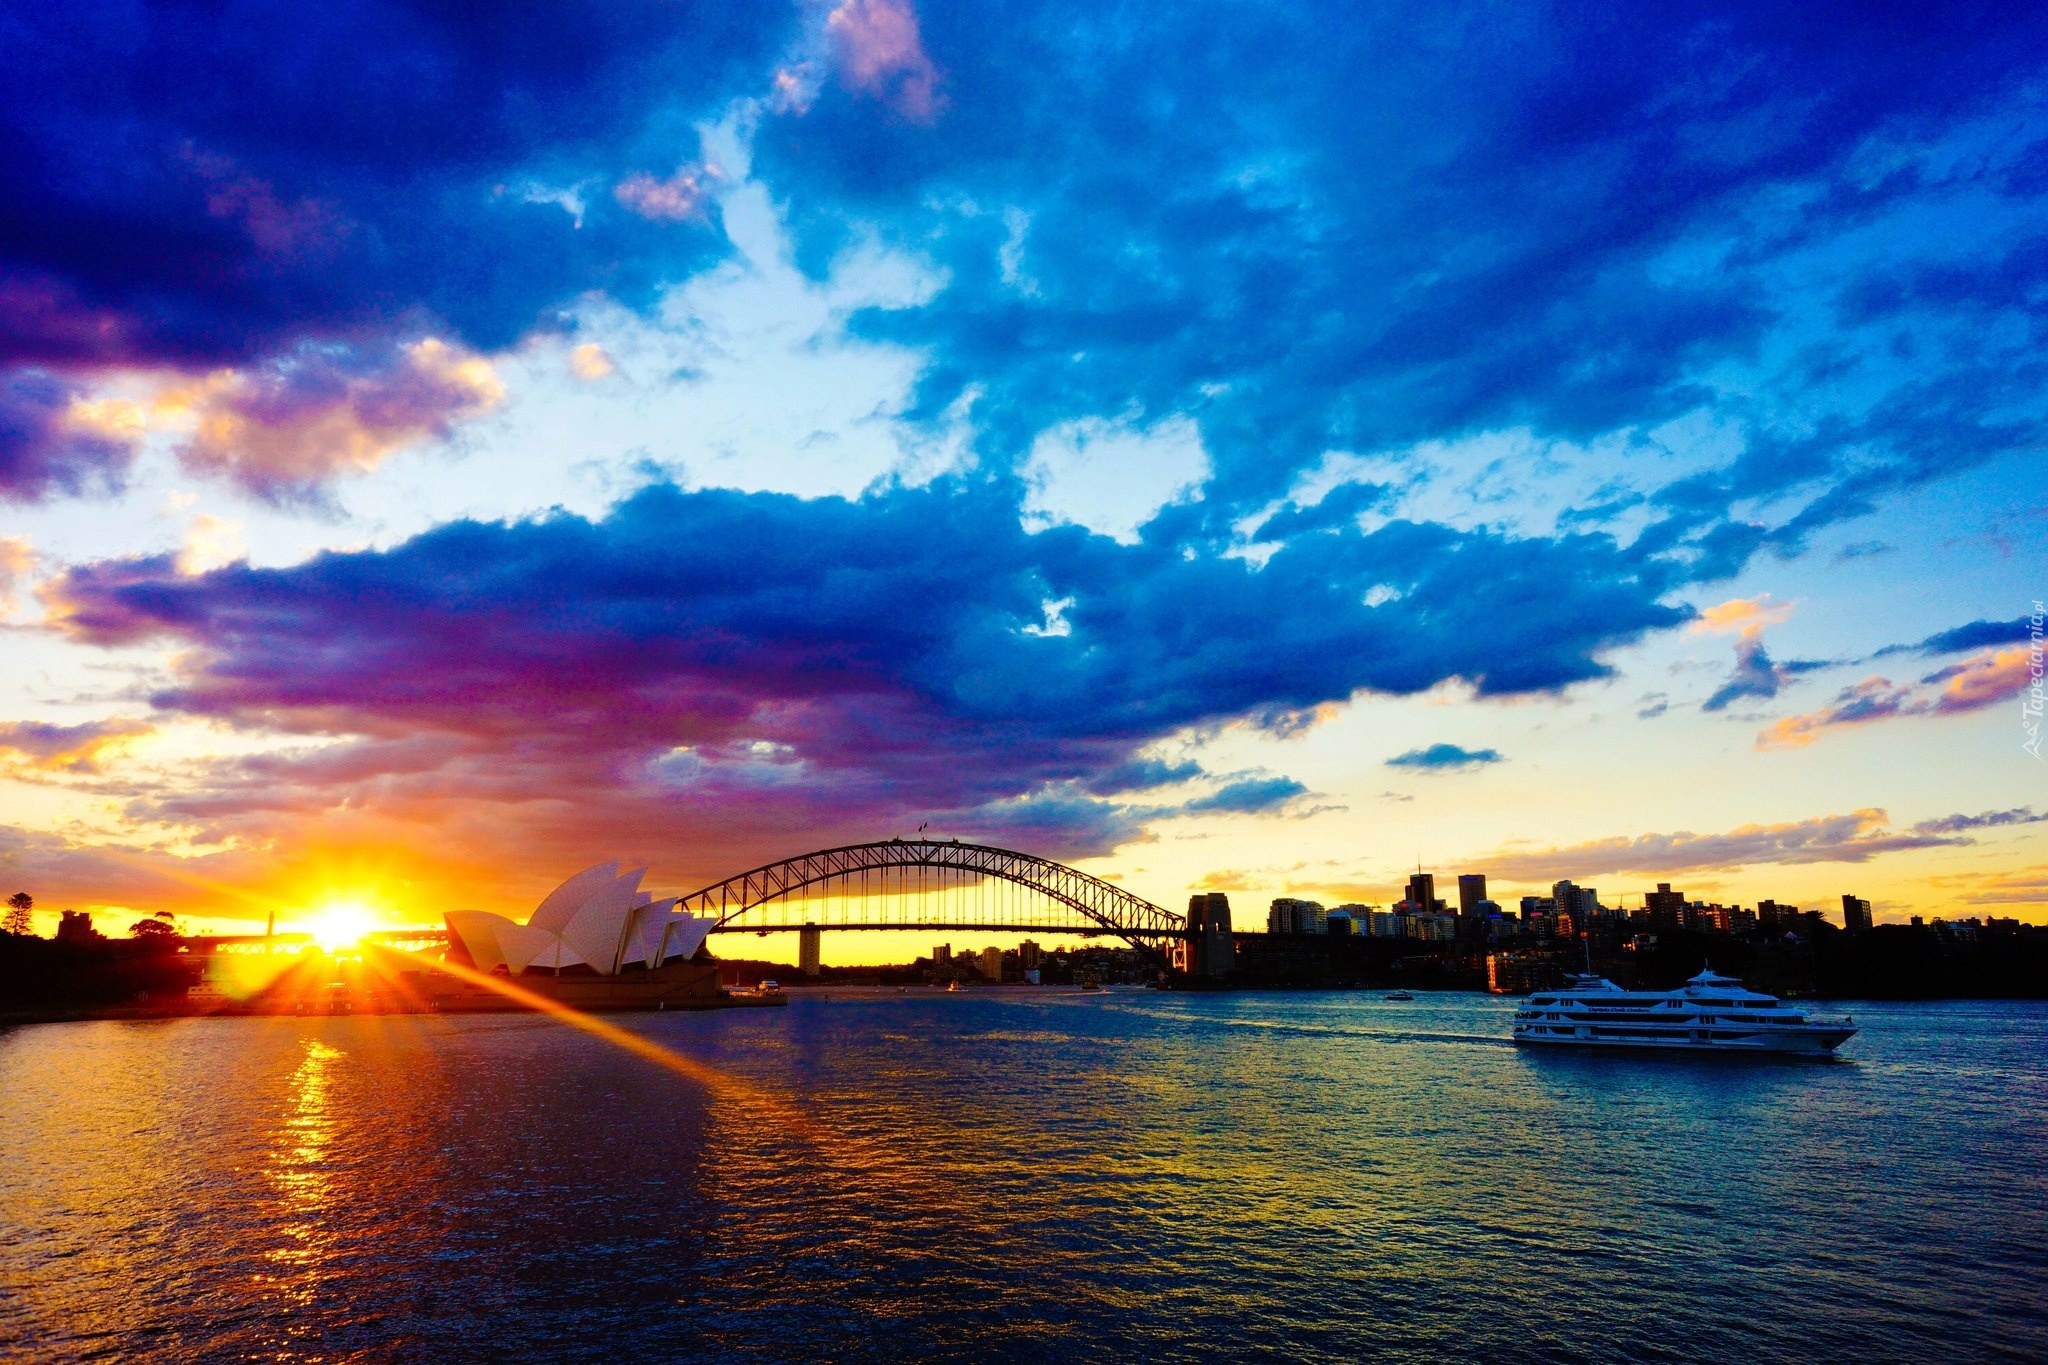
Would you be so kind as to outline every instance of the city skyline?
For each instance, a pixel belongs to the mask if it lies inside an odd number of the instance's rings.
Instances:
[[[728,7],[704,18],[637,4],[412,24],[382,4],[328,27],[265,6],[177,31],[98,6],[11,35],[9,221],[0,244],[0,893],[31,892],[40,933],[66,908],[233,931],[352,903],[392,926],[526,907],[573,869],[616,858],[668,895],[813,847],[927,831],[1066,860],[1169,908],[1196,892],[1392,904],[1413,870],[1482,874],[1500,903],[1560,881],[1827,909],[1853,891],[1882,923],[1988,915],[2048,923],[2048,804],[2035,730],[2048,499],[2039,482],[2045,29],[2030,16],[1968,24],[1929,6],[1865,42],[1856,10],[1783,17],[1722,5],[1614,20],[1532,15],[1479,30],[1459,12],[1179,10],[1130,26],[1044,8],[961,14],[900,0]],[[824,936],[828,963],[901,948]]]

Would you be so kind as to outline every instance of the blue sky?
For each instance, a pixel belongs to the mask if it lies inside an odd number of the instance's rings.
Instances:
[[[0,97],[0,554],[9,660],[0,705],[0,874],[58,903],[228,916],[348,894],[403,920],[451,902],[518,909],[576,866],[627,856],[682,889],[786,852],[932,826],[1081,861],[1168,905],[1191,888],[1384,900],[1415,860],[1530,887],[1568,873],[1622,893],[1665,879],[1742,901],[1870,895],[1885,914],[2048,914],[2041,761],[2024,747],[2048,493],[2041,484],[2048,23],[1964,6],[1764,7],[960,7],[852,0],[840,4],[574,7],[80,5],[0,27],[14,85]]]

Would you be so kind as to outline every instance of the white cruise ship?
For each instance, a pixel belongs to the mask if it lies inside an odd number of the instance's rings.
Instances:
[[[1850,1019],[1815,1019],[1773,997],[1746,990],[1738,980],[1715,974],[1709,968],[1675,992],[1626,991],[1600,976],[1572,976],[1566,989],[1535,992],[1515,1016],[1513,1035],[1516,1044],[1726,1052],[1750,1052],[1826,1056],[1858,1031]]]

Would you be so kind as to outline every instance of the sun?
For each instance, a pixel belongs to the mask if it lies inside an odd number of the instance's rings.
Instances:
[[[335,902],[321,907],[310,918],[307,927],[319,947],[330,952],[356,946],[365,934],[374,929],[375,919],[371,912],[361,904],[350,902]]]

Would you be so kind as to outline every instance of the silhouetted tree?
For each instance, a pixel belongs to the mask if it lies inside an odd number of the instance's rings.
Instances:
[[[30,911],[33,905],[33,897],[27,892],[16,892],[7,901],[8,911],[2,925],[7,933],[28,936],[32,931],[32,922]]]
[[[173,924],[162,918],[150,918],[138,921],[129,927],[129,935],[134,939],[159,941],[178,938],[178,933]]]

